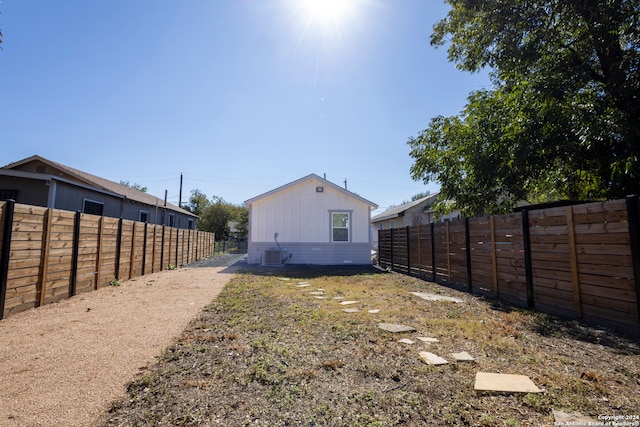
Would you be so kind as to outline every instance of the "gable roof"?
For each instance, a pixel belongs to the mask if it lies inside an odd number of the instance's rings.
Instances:
[[[255,202],[285,190],[301,184],[311,179],[315,179],[325,185],[327,185],[335,190],[360,201],[368,205],[373,209],[377,209],[378,205],[370,201],[331,182],[312,173],[306,176],[279,187],[255,197],[247,200],[243,203],[248,206]]]
[[[399,217],[404,215],[406,211],[421,204],[427,205],[434,202],[438,198],[439,193],[434,193],[414,201],[390,208],[383,212],[371,218],[371,222],[377,222],[385,220]]]
[[[67,179],[68,182],[79,181],[77,182],[109,192],[137,202],[152,206],[164,206],[164,200],[147,193],[140,191],[122,184],[111,181],[50,160],[37,155],[34,155],[19,161],[14,162],[2,167],[2,169],[12,170],[31,162],[38,161],[58,170],[72,178],[71,180]],[[179,207],[167,202],[166,207],[167,209],[185,214],[190,216],[197,217],[196,215]]]

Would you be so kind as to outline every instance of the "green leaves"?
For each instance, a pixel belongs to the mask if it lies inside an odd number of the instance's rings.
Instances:
[[[248,211],[247,207],[235,205],[226,201],[220,197],[214,196],[209,200],[205,194],[196,188],[192,192],[188,203],[184,208],[200,217],[197,227],[200,230],[207,231],[215,233],[216,240],[226,240],[229,236],[229,222],[234,221],[237,223],[235,229],[240,235],[246,235],[248,227]]]
[[[451,200],[454,207],[468,214],[507,212],[520,200],[545,201],[566,198],[616,198],[640,191],[640,14],[640,4],[629,0],[585,2],[581,0],[535,2],[496,0],[446,0],[452,7],[447,17],[434,26],[431,43],[436,46],[448,45],[449,58],[461,69],[473,72],[490,66],[495,88],[470,94],[466,108],[460,116],[433,118],[426,129],[408,141],[415,162],[410,171],[414,179],[439,182],[444,198]]]

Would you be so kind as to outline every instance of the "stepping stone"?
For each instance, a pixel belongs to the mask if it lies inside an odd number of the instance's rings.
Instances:
[[[359,301],[341,301],[340,304],[343,305],[351,305],[359,303]]]
[[[277,279],[281,281],[288,281],[292,280],[290,278],[282,277],[278,277]]]
[[[310,294],[308,295],[324,295],[324,292],[318,291],[313,291],[308,293]]]
[[[423,342],[428,343],[433,343],[438,342],[440,341],[436,338],[428,337],[417,337],[417,339]]]
[[[463,303],[464,301],[460,299],[452,297],[435,294],[427,293],[415,292],[411,292],[411,294],[419,297],[426,300],[433,301],[448,301],[458,303]]]
[[[308,285],[309,283],[310,282],[303,281],[301,282],[296,283],[299,285]],[[289,280],[288,278],[287,280]]]
[[[477,372],[474,388],[475,390],[484,391],[509,392],[516,393],[516,392],[525,393],[538,393],[542,392],[531,380],[530,378],[524,375],[518,375],[491,373]]]
[[[420,356],[427,364],[432,365],[441,365],[446,364],[449,362],[448,361],[432,353],[423,351],[419,353]]]
[[[416,343],[415,342],[409,339],[405,338],[401,339],[398,342],[411,345],[412,344]]]
[[[340,296],[336,296],[332,298],[335,300],[344,300],[344,297]]]
[[[463,351],[464,352],[454,353],[451,354],[453,358],[457,361],[462,362],[471,362],[476,360],[468,353]]]
[[[597,420],[583,415],[577,412],[569,413],[557,410],[552,410],[556,424],[557,425],[582,425],[586,426],[591,425],[599,425]]]
[[[379,323],[378,326],[379,328],[389,332],[395,333],[404,332],[412,332],[417,330],[413,327],[405,325],[397,324],[383,323]]]
[[[316,288],[317,291],[325,291],[325,289],[323,288]]]
[[[326,297],[324,296],[314,296],[315,299],[322,300],[326,299]]]
[[[350,313],[355,313],[360,311],[359,309],[353,308],[350,308],[346,309],[342,309],[343,312]]]
[[[378,309],[371,309],[373,310],[368,310],[368,313],[372,314],[376,314],[380,312],[380,310]]]
[[[301,288],[309,287],[312,285],[307,283],[301,283],[303,284],[298,284],[298,287]]]

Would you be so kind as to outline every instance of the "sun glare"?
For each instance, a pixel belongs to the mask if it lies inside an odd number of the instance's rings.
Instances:
[[[307,29],[315,28],[317,30],[325,32],[335,30],[343,27],[346,22],[355,11],[355,4],[357,0],[292,0],[293,3],[305,22]]]
[[[312,23],[322,25],[331,25],[336,24],[345,19],[350,12],[353,5],[353,2],[349,0],[298,0],[304,12]]]

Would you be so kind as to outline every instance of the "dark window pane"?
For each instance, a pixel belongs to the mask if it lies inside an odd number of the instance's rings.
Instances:
[[[339,242],[344,241],[348,241],[349,234],[349,230],[345,228],[334,228],[333,231],[333,241]]]

